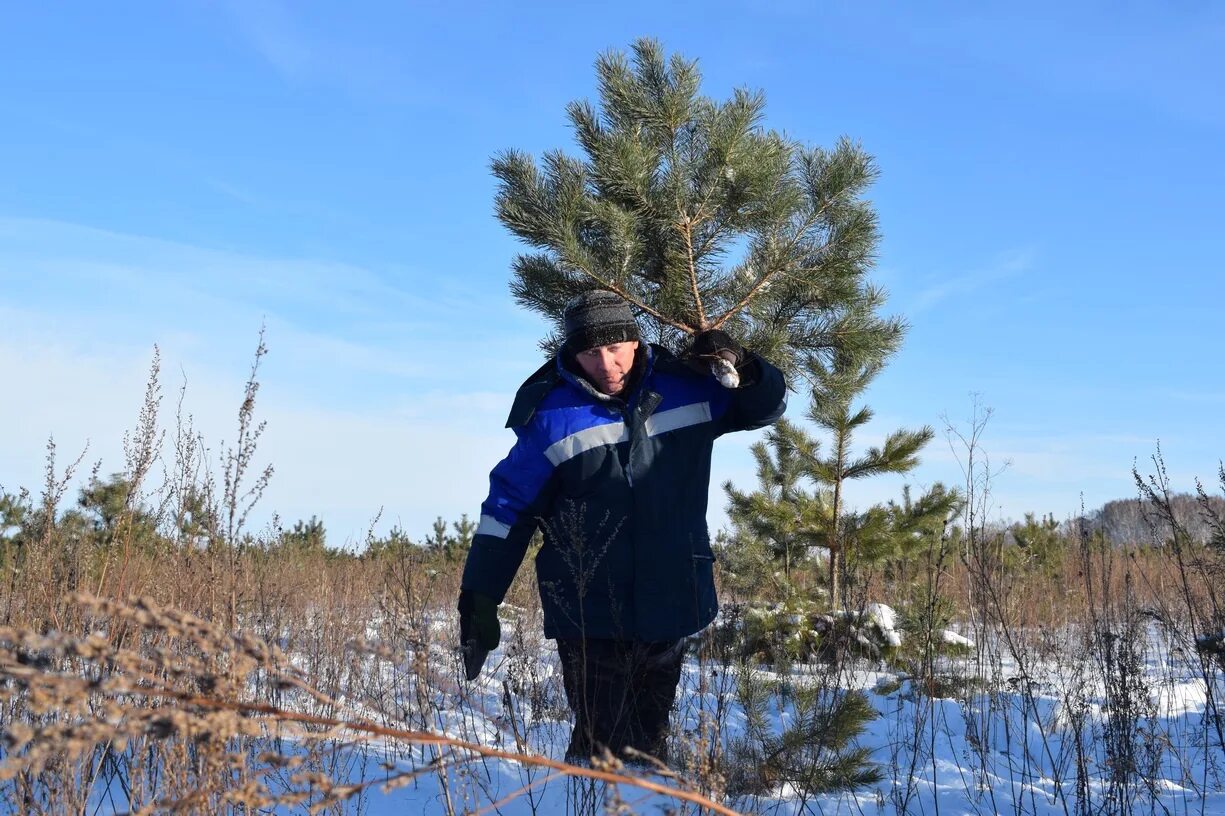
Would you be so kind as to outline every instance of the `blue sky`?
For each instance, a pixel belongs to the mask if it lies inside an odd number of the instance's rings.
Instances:
[[[493,218],[490,156],[504,148],[577,150],[563,117],[567,101],[594,96],[593,58],[645,35],[701,62],[705,94],[724,99],[738,85],[765,91],[768,125],[814,145],[849,134],[877,158],[882,176],[871,192],[884,233],[874,279],[890,291],[889,309],[913,324],[906,344],[867,396],[878,417],[862,440],[869,444],[896,427],[964,425],[975,395],[995,411],[982,443],[995,464],[1012,463],[994,481],[997,515],[1052,512],[1061,517],[1132,493],[1130,466],[1145,463],[1160,438],[1176,486],[1191,490],[1196,475],[1211,484],[1225,448],[1225,370],[1216,341],[1225,293],[1225,84],[1225,10],[1215,4],[924,4],[923,8],[854,3],[501,4],[193,2],[12,6],[0,31],[0,367],[1,487],[38,486],[46,438],[53,433],[63,459],[82,450],[107,473],[122,467],[122,432],[134,425],[154,344],[161,349],[168,418],[184,381],[185,404],[217,454],[234,433],[234,416],[261,322],[268,326],[259,410],[269,423],[262,454],[277,470],[262,509],[288,521],[318,513],[335,543],[360,541],[374,516],[419,535],[436,515],[477,514],[488,471],[512,441],[501,426],[515,386],[534,368],[543,322],[513,306],[506,287],[517,244]],[[957,463],[941,433],[914,474],[860,486],[851,497],[861,504],[896,496],[902,483],[959,482]],[[716,461],[711,523],[724,521],[717,481],[751,484],[750,435],[726,439]]]

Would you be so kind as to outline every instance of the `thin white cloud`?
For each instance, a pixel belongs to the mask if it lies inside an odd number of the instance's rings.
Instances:
[[[275,0],[245,0],[225,4],[226,9],[247,41],[278,73],[289,79],[302,79],[308,75],[318,58],[318,51],[300,31],[285,5]]]
[[[50,220],[0,217],[0,276],[16,278],[35,276],[77,280],[81,285],[99,288],[121,286],[137,295],[140,290],[161,290],[164,294],[205,295],[237,302],[259,300],[273,294],[279,302],[327,307],[332,311],[353,312],[395,308],[406,314],[434,304],[364,268],[340,262],[253,256],[201,247],[146,236],[118,233],[86,226]]]
[[[488,334],[512,323],[505,294],[422,271],[401,271],[394,277],[343,262],[259,257],[44,220],[0,218],[0,277],[9,292],[0,309],[8,309],[1,333],[9,335],[57,322],[64,325],[68,342],[76,335],[86,344],[99,340],[146,349],[172,335],[206,355],[234,357],[253,348],[256,330],[266,321],[281,364],[339,375],[351,383],[355,372],[363,371],[393,379],[489,381],[500,387],[515,377],[488,364]],[[511,358],[533,368],[535,353],[529,338]]]
[[[135,424],[153,345],[161,346],[167,412],[182,376],[188,379],[187,407],[217,455],[222,440],[232,440],[236,412],[260,322],[267,322],[270,353],[262,369],[259,413],[270,420],[260,459],[277,467],[262,509],[288,520],[319,514],[336,542],[357,541],[381,507],[380,531],[394,523],[419,536],[435,516],[476,515],[487,488],[487,473],[514,441],[503,425],[515,386],[538,364],[533,323],[506,309],[503,296],[454,287],[439,292],[414,279],[392,279],[357,266],[311,260],[267,259],[45,221],[0,218],[0,377],[10,392],[0,403],[1,427],[19,428],[0,459],[0,485],[38,487],[47,435],[54,434],[64,459],[90,444],[89,463],[101,458],[103,473],[122,467],[122,432]],[[1151,453],[1153,442],[1137,437],[1070,435],[1016,428],[992,434],[984,441],[994,460],[1014,462],[996,484],[1002,512],[1017,518],[1026,511],[1073,513],[1083,491],[1089,506],[1131,495],[1130,465]],[[853,507],[899,497],[902,484],[961,483],[959,468],[939,438],[923,454],[923,465],[909,476],[865,481],[847,493]],[[756,482],[749,447],[760,433],[732,435],[718,443],[712,475],[710,518],[714,530],[727,523],[721,485],[728,478],[747,490]],[[1190,441],[1170,439],[1165,449],[1180,489],[1192,489],[1194,474],[1211,479],[1215,471]],[[1029,259],[1021,253],[1002,260],[990,273],[964,276],[943,294],[1023,270]],[[860,445],[880,443],[875,430],[923,424],[883,413]],[[792,394],[792,418],[802,417],[805,399]]]
[[[285,524],[317,514],[325,523],[331,544],[360,546],[371,521],[382,512],[374,532],[381,534],[397,524],[413,537],[422,536],[437,515],[452,521],[465,513],[475,518],[487,490],[489,469],[509,451],[515,437],[502,426],[513,394],[496,391],[424,393],[401,405],[335,410],[299,399],[276,379],[263,379],[257,402],[257,418],[268,421],[254,467],[272,464],[276,470],[268,490],[250,521],[252,529],[262,528],[276,513]],[[23,400],[0,400],[0,427],[22,427],[26,432],[6,446],[6,457],[0,467],[0,486],[11,491],[23,486],[37,490],[43,468],[46,439],[54,434],[63,465],[88,445],[86,463],[72,489],[80,488],[93,462],[100,461],[103,475],[123,469],[122,434],[135,425],[153,350],[89,351],[73,346],[0,344],[0,369],[10,381],[22,383]],[[243,380],[239,371],[220,371],[162,355],[163,428],[172,425],[183,369],[187,368],[184,407],[208,445],[215,468],[224,444],[233,441]],[[751,484],[754,469],[747,448],[762,432],[729,436],[718,443],[712,477],[710,515],[713,530],[727,524],[721,485],[728,478],[741,485]]]
[[[522,322],[500,312],[499,296],[449,280],[440,295],[417,279],[391,279],[350,264],[261,258],[47,221],[0,218],[0,376],[12,391],[0,404],[2,427],[23,429],[0,456],[0,485],[9,490],[40,483],[46,439],[54,434],[63,458],[89,445],[89,462],[100,460],[103,474],[122,469],[122,433],[135,425],[154,344],[161,348],[166,417],[183,377],[187,380],[186,408],[218,457],[222,440],[233,440],[237,410],[261,323],[266,323],[269,353],[261,368],[258,412],[270,421],[259,458],[277,470],[262,507],[289,520],[318,513],[337,542],[356,541],[382,506],[384,528],[398,521],[412,534],[421,534],[436,515],[478,514],[489,469],[514,440],[502,427],[515,387],[537,364],[534,337],[523,337]]]
[[[360,410],[334,410],[304,401],[275,379],[263,379],[257,401],[257,418],[269,421],[255,462],[273,464],[276,473],[254,520],[257,526],[276,513],[288,521],[318,513],[327,523],[336,543],[359,541],[367,523],[383,508],[382,530],[398,522],[412,534],[424,532],[436,514],[455,519],[462,513],[477,514],[486,488],[487,472],[514,440],[502,427],[510,395],[491,393],[424,395],[411,411],[388,406]],[[23,486],[36,491],[41,480],[47,437],[56,438],[61,466],[88,446],[87,463],[100,462],[103,475],[123,469],[122,434],[136,424],[152,354],[110,349],[91,354],[79,348],[0,342],[0,368],[7,382],[20,384],[20,398],[0,400],[0,427],[23,429],[6,442],[6,454],[0,468],[0,485],[11,492]],[[234,441],[242,378],[168,356],[162,358],[162,427],[171,426],[184,366],[188,371],[184,408],[209,446],[214,466],[220,460],[222,445]],[[79,473],[74,489],[88,476],[88,466]]]
[[[245,42],[285,81],[293,85],[315,84],[339,89],[357,97],[385,101],[393,101],[438,96],[403,61],[399,52],[383,47],[367,38],[357,42],[345,39],[334,30],[319,31],[319,15],[310,16],[295,14],[293,5],[274,0],[227,0],[221,7]],[[351,17],[351,11],[336,7],[336,13]],[[376,20],[369,30],[377,34],[381,29]]]
[[[902,312],[912,316],[932,308],[946,300],[971,294],[991,285],[1013,278],[1030,269],[1032,265],[1032,250],[1016,250],[1003,255],[987,266],[957,275],[942,275],[915,294],[905,306]]]
[[[207,187],[245,205],[263,208],[269,208],[270,204],[245,188],[215,177],[206,177],[203,181]]]

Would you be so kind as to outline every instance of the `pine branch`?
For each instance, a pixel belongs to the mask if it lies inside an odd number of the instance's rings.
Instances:
[[[691,287],[698,319],[698,329],[707,329],[707,323],[704,309],[699,289],[697,270],[695,264],[691,222],[689,216],[683,216],[680,228],[686,247]]]
[[[799,273],[816,271],[815,267],[801,268],[791,272],[786,271],[780,266],[773,270],[768,270],[757,279],[749,291],[732,307],[714,321],[711,328],[716,329],[720,328],[734,315],[746,307],[764,288],[768,286],[775,274],[782,273],[785,277],[789,275],[799,278]],[[795,238],[791,242],[788,249],[794,249],[806,232],[814,226],[821,215],[821,211],[817,211],[796,234]],[[819,251],[823,252],[828,250],[833,244],[827,242]]]
[[[580,271],[587,275],[601,287],[615,293],[637,308],[650,315],[660,322],[677,329],[687,334],[695,333],[695,328],[668,317],[652,307],[642,300],[628,293],[623,287],[603,278],[588,268],[581,268]]]

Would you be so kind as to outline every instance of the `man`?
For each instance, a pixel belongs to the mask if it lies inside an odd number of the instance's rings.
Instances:
[[[508,456],[491,471],[491,486],[465,567],[458,607],[469,680],[475,678],[487,654],[501,639],[496,610],[521,563],[533,532],[539,527],[545,540],[535,560],[546,636],[557,641],[567,699],[576,719],[566,759],[584,759],[607,749],[622,756],[629,748],[665,761],[668,721],[684,657],[683,639],[709,625],[718,610],[712,572],[714,560],[706,523],[712,442],[723,433],[761,427],[779,418],[785,409],[786,386],[779,370],[717,330],[699,333],[682,360],[660,346],[643,344],[629,304],[612,292],[594,290],[574,298],[564,310],[565,341],[561,351],[519,388],[507,424],[518,438]],[[711,374],[711,362],[722,359],[737,367],[739,388],[726,388]]]

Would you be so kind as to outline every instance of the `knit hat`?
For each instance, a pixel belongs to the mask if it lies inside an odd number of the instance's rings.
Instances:
[[[596,347],[620,342],[635,341],[639,339],[639,329],[628,303],[624,299],[612,292],[604,290],[590,290],[575,297],[568,302],[564,310],[565,346],[570,353],[575,353]]]

